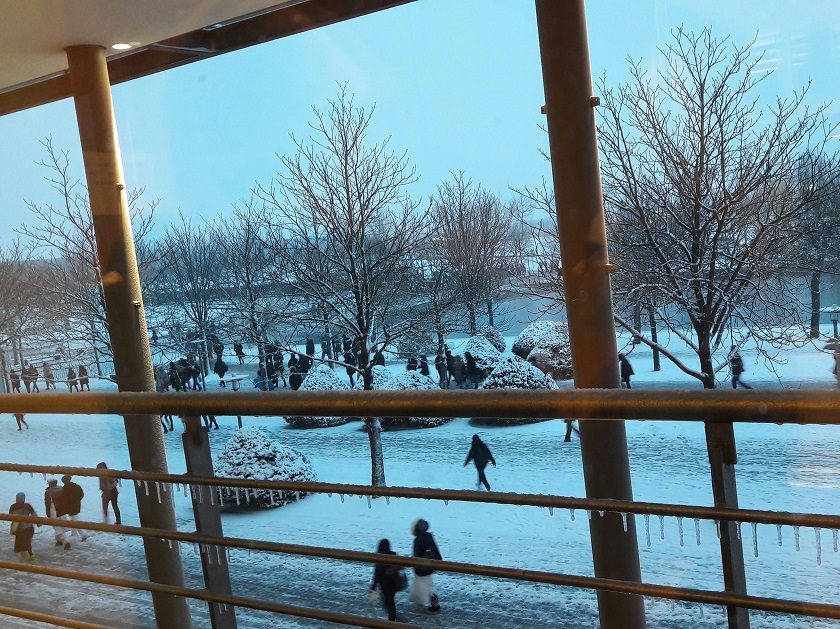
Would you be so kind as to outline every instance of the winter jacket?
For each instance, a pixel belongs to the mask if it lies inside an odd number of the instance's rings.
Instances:
[[[104,493],[108,493],[118,491],[120,482],[118,478],[103,477],[99,477],[99,487],[100,491]]]
[[[228,367],[226,363],[219,357],[215,362],[214,367],[214,372],[220,377],[218,378],[223,378],[228,371]]]
[[[732,374],[736,376],[741,374],[745,371],[742,358],[741,358],[740,354],[736,353],[731,357],[730,361],[730,365]]]
[[[16,502],[10,506],[9,513],[24,516],[37,516],[37,514],[32,506],[26,502]],[[12,523],[15,529],[14,536],[34,529],[35,525],[30,523],[17,522],[19,523]]]
[[[488,462],[492,462],[495,467],[496,463],[491,452],[486,444],[476,435],[473,436],[472,444],[464,464],[466,466],[470,461],[474,461],[475,466],[480,469],[485,468]]]
[[[374,590],[379,586],[382,592],[389,591],[395,592],[400,591],[399,582],[400,578],[400,567],[393,564],[382,564],[375,564],[373,580],[369,589]],[[393,551],[377,550],[382,554],[397,555]]]
[[[80,385],[89,385],[88,371],[84,365],[80,365],[78,370],[79,382]]]
[[[463,361],[459,356],[455,356],[452,360],[451,365],[448,370],[452,375],[456,383],[460,384],[465,381],[466,377]]]
[[[419,364],[419,371],[422,375],[429,376],[430,373],[428,361],[426,357],[421,357]]]
[[[71,481],[63,485],[61,493],[58,502],[60,515],[78,515],[81,509],[81,502],[84,496],[84,490],[77,484]]]
[[[420,519],[413,524],[412,531],[415,536],[413,547],[413,557],[441,560],[442,558],[432,534],[428,531],[429,525],[427,521]],[[436,570],[415,567],[414,571],[417,576],[427,576],[433,574]]]
[[[45,501],[45,513],[47,517],[52,517],[54,507],[54,513],[57,517],[60,513],[59,502],[60,496],[63,488],[56,484],[57,485],[48,486],[45,491],[44,497]]]
[[[310,338],[306,340],[306,354],[309,356],[314,356],[315,352],[315,345],[314,340]]]
[[[72,387],[77,385],[77,381],[76,372],[72,368],[68,368],[67,373],[67,377],[66,375],[68,385]]]
[[[20,386],[20,376],[15,372],[11,372],[9,377],[10,377],[11,384],[13,388],[19,388]]]
[[[634,375],[634,372],[630,363],[627,358],[622,358],[620,361],[620,372],[621,380],[628,380],[630,376]]]

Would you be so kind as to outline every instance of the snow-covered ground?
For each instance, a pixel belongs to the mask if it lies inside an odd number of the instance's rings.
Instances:
[[[411,553],[410,523],[419,516],[428,520],[445,559],[592,575],[591,552],[586,515],[535,508],[409,500],[376,500],[320,495],[274,510],[224,515],[224,529],[228,535],[371,551],[381,537],[388,537],[397,553]],[[490,447],[499,464],[487,472],[494,490],[584,496],[579,447],[561,442],[565,425],[559,421],[493,429],[475,429],[464,418],[438,428],[383,433],[387,481],[392,485],[473,488],[476,472],[462,465],[473,433],[478,432]],[[840,510],[840,430],[832,427],[737,425],[739,498],[743,507],[837,514]],[[406,594],[398,595],[398,609],[413,623],[435,627],[586,627],[598,625],[595,595],[587,591],[440,573],[435,576],[444,612],[434,617],[409,605]],[[383,618],[383,611],[365,597],[372,570],[365,565],[234,550],[231,556],[232,589],[238,594]],[[628,421],[627,430],[635,496],[638,500],[708,505],[712,503],[703,429],[697,424]],[[821,565],[817,565],[816,533],[810,529],[798,530],[800,551],[795,550],[795,531],[785,526],[782,547],[778,546],[775,526],[757,526],[758,557],[754,556],[752,527],[743,526],[749,592],[753,594],[840,604],[840,554],[834,551],[831,531],[821,531]],[[29,415],[30,431],[17,432],[12,417],[2,424],[2,461],[94,466],[103,459],[113,468],[129,467],[121,418],[110,416],[73,417]],[[153,627],[147,594],[7,572],[0,574],[1,602],[50,611],[118,627]],[[661,540],[658,518],[651,518],[649,548],[643,518],[637,522],[644,581],[721,590],[719,549],[713,523],[701,522],[699,547],[693,521],[685,520],[682,545],[676,518],[664,519],[665,540]],[[261,425],[282,443],[302,451],[311,460],[320,481],[362,483],[370,481],[368,440],[357,422],[327,429],[292,430],[279,418],[244,418],[247,425]],[[40,563],[144,579],[141,546],[136,539],[97,534],[67,552],[53,546],[51,532],[40,528],[34,540]],[[829,355],[811,347],[791,351],[776,375],[745,349],[746,380],[755,386],[834,386]],[[718,627],[725,624],[722,609],[661,602],[648,605],[650,627]],[[651,372],[649,353],[638,347],[631,355],[639,387],[697,386],[663,359],[663,371]],[[43,513],[43,479],[2,473],[0,492],[10,503],[17,491],[25,491],[37,510]],[[310,627],[331,625],[239,610],[240,627]],[[840,623],[752,613],[753,627],[836,627]],[[81,515],[86,519],[100,519],[96,481],[80,480],[87,494]],[[165,436],[171,471],[185,471],[178,432]],[[236,418],[219,418],[222,428],[212,433],[212,449],[217,453],[236,429]],[[191,546],[183,549],[190,586],[201,587],[200,562]],[[194,527],[189,501],[180,495],[175,502],[180,526],[186,531]],[[125,523],[137,524],[133,493],[128,487],[120,494]],[[205,606],[195,604],[196,627],[209,626]],[[3,618],[0,627],[38,626]],[[3,560],[13,559],[10,542],[0,552]]]

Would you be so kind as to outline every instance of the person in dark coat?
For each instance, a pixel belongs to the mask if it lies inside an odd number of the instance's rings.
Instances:
[[[448,379],[447,362],[443,355],[439,351],[436,355],[434,363],[439,377],[439,384],[442,389],[448,389]]]
[[[472,443],[464,464],[466,467],[472,460],[478,473],[478,478],[475,489],[480,490],[482,483],[488,492],[491,490],[484,471],[489,461],[496,468],[496,462],[491,452],[488,447],[480,438],[478,434],[474,434],[472,438]]]
[[[618,357],[620,368],[620,375],[621,383],[626,389],[631,389],[630,377],[635,374],[631,364],[625,355],[620,353]]]
[[[411,355],[407,360],[406,370],[408,371],[412,371],[416,370],[418,365],[417,362],[417,358],[413,355]]]
[[[121,525],[121,515],[118,502],[120,479],[111,477],[99,477],[99,487],[101,494],[103,517],[104,522],[108,522],[108,510],[110,504],[113,508],[116,525]],[[96,465],[97,469],[108,469],[106,462],[101,462]]]
[[[343,335],[342,340],[342,345],[344,352],[352,351],[352,342],[350,338],[346,335]]]
[[[372,362],[373,366],[380,366],[385,367],[385,362],[384,355],[381,349],[375,352]]]
[[[736,347],[732,347],[729,363],[730,365],[732,380],[732,388],[736,389],[739,384],[742,388],[751,389],[753,388],[742,380],[741,381],[741,376],[745,370],[743,360]]]
[[[426,606],[430,612],[440,612],[439,600],[435,591],[432,576],[435,570],[428,568],[414,567],[415,576],[410,597],[411,601],[417,604]],[[433,536],[429,531],[429,523],[421,518],[412,523],[412,533],[415,537],[413,545],[413,557],[441,560],[442,558]]]
[[[192,386],[193,390],[197,391],[201,391],[202,387],[200,381],[201,376],[202,372],[201,366],[196,362],[190,367],[188,367],[190,376],[192,380]]]
[[[45,516],[56,519],[60,517],[58,502],[62,489],[55,478],[50,478],[44,495],[45,505]],[[63,539],[64,529],[58,526],[54,526],[55,546],[63,546]]]
[[[327,358],[331,358],[331,343],[327,337],[322,337],[320,344],[321,348],[321,359]]]
[[[75,370],[70,366],[67,371],[66,377],[68,388],[68,390],[72,392],[74,389],[78,392],[79,391],[78,384],[77,376]]]
[[[66,475],[61,478],[63,484],[61,493],[58,500],[59,511],[59,516],[67,520],[78,521],[84,492],[82,488],[72,480],[71,475]],[[87,535],[83,530],[76,528],[71,528],[69,534],[69,536],[78,537],[83,541],[87,540]],[[63,536],[64,546],[65,551],[71,549],[71,544],[67,540],[68,534],[66,531]]]
[[[462,358],[459,356],[453,356],[449,372],[454,380],[456,387],[461,389],[465,383],[466,379],[466,370]]]
[[[307,374],[310,370],[312,366],[313,358],[308,355],[302,355],[299,357],[298,368],[299,373],[303,374]]]
[[[467,351],[464,355],[464,358],[466,362],[466,376],[472,384],[472,388],[477,389],[481,378],[481,373],[478,367],[475,359],[471,353]]]
[[[419,372],[423,375],[428,376],[430,375],[430,371],[429,366],[428,359],[426,355],[421,355],[418,367]]]
[[[449,389],[453,375],[454,356],[449,348],[445,348],[445,357],[447,377],[446,388]]]
[[[298,370],[296,366],[289,367],[289,385],[291,389],[295,391],[299,390],[302,384],[303,380],[303,376]]]
[[[20,385],[21,383],[20,375],[18,374],[16,370],[12,369],[9,375],[11,387],[13,392],[21,393]]]
[[[88,391],[90,391],[89,381],[89,377],[87,369],[85,365],[79,365],[78,371],[79,381],[79,390],[84,391],[86,386]]]
[[[382,603],[388,614],[389,621],[405,622],[396,612],[395,593],[404,589],[404,573],[399,566],[387,563],[376,563],[372,582],[369,590],[374,593],[378,586],[382,596]],[[380,554],[397,555],[392,550],[388,539],[381,539],[376,552]]]
[[[580,433],[579,429],[573,424],[575,420],[571,419],[565,419],[566,429],[564,437],[564,442],[572,442],[572,433],[575,432],[579,435]]]
[[[45,361],[42,366],[42,369],[46,386],[46,390],[56,389],[55,382],[54,374],[50,365]]]
[[[208,430],[212,428],[219,429],[219,426],[216,419],[215,415],[204,414],[206,415],[201,415],[201,418],[204,425]]]
[[[220,379],[220,386],[224,388],[226,385],[224,381],[224,377],[228,370],[228,366],[222,359],[221,355],[217,355],[217,358],[214,365],[214,373],[216,373]]]
[[[236,342],[233,347],[234,347],[235,356],[236,355],[240,365],[244,364],[244,357],[245,357],[243,344],[240,342]]]
[[[184,388],[180,373],[177,366],[174,362],[170,362],[169,365],[168,373],[170,384],[176,391],[182,391]]]
[[[310,357],[314,357],[315,353],[315,344],[313,338],[306,338],[306,354]]]
[[[337,336],[333,336],[332,341],[333,360],[340,360],[342,352],[342,345],[341,340]]]
[[[355,386],[354,377],[356,371],[355,367],[357,363],[354,355],[350,350],[344,352],[344,360],[346,372],[350,381],[351,388]]]
[[[14,417],[15,417],[18,428],[19,431],[23,430],[24,426],[28,431],[29,427],[25,419],[25,415],[22,413],[14,413]]]
[[[30,523],[18,522],[12,522],[11,527],[11,532],[15,539],[14,546],[14,552],[18,554],[22,560],[35,560],[31,545],[35,530],[35,525]],[[22,516],[37,516],[37,514],[32,506],[26,500],[25,494],[22,492],[16,494],[16,501],[9,507],[9,513]]]

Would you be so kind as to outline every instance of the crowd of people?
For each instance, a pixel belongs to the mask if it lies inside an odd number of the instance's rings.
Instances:
[[[58,485],[58,479],[49,478],[44,493],[44,517],[60,520],[78,522],[85,493],[82,487],[73,480],[72,476],[66,475],[61,478],[62,485]],[[36,558],[32,549],[32,543],[36,528],[42,525],[28,522],[13,521],[9,530],[14,539],[14,551],[23,560],[34,561]],[[121,515],[118,503],[120,482],[118,478],[99,477],[99,486],[101,497],[103,520],[108,521],[109,507],[113,509],[116,524],[121,525]],[[71,539],[85,541],[89,535],[82,529],[54,524],[53,529],[54,543],[67,551],[72,549]],[[21,492],[16,495],[15,501],[9,508],[9,514],[24,516],[38,516],[37,510],[27,501],[25,493]],[[107,469],[106,462],[99,462],[96,469]]]
[[[40,392],[39,379],[43,378],[46,390],[57,390],[55,374],[52,365],[44,360],[41,373],[34,364],[25,361],[21,369],[12,368],[9,373],[9,382],[13,393],[21,393],[21,383],[27,392]],[[64,382],[70,391],[80,392],[86,390],[90,391],[90,378],[87,368],[83,363],[77,366],[78,372],[72,365],[68,366]]]

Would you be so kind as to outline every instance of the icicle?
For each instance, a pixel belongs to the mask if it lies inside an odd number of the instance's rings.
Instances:
[[[241,504],[240,499],[239,488],[235,488],[235,496],[236,504],[239,505]]]
[[[244,491],[245,495],[245,501],[248,503],[250,503],[250,493],[247,487]]]
[[[189,496],[189,486],[188,484],[184,484],[182,487],[183,491],[183,494],[185,498]]]
[[[682,516],[677,518],[678,523],[679,543],[681,547],[684,547],[684,540]]]
[[[450,500],[446,499],[443,501],[445,506],[448,506],[449,502],[449,501]],[[387,496],[386,498],[386,504],[387,502]]]
[[[663,540],[665,539],[664,530],[664,516],[659,514],[658,519],[659,517],[660,533],[660,539]]]
[[[701,545],[700,526],[700,521],[698,518],[694,518],[694,522],[696,541],[696,545],[699,546]],[[701,609],[702,611],[702,607],[701,605]]]
[[[838,552],[838,530],[834,529],[836,530],[832,530],[833,546],[833,552]]]
[[[221,554],[221,552],[219,546],[215,546],[216,551],[216,555],[217,563],[220,564],[222,563]]]
[[[332,492],[328,492],[327,494],[329,499],[330,498],[332,497]]]
[[[344,494],[339,494],[342,505],[344,502]]]
[[[800,527],[797,525],[793,526],[795,541],[795,549],[797,552],[800,551]]]
[[[196,490],[194,486],[190,485],[189,486],[189,491],[191,499],[194,501],[197,499],[196,496]]]
[[[645,529],[646,539],[646,544],[649,549],[651,547],[650,524],[650,514],[644,514]]]
[[[603,519],[605,512],[602,510],[598,510],[599,517],[602,517]]]
[[[295,497],[295,501],[299,501],[300,499],[300,493],[299,491],[295,491],[294,495]],[[368,496],[368,501],[370,501],[370,496]]]
[[[389,496],[385,496],[385,500],[387,506],[388,505],[390,504],[390,498]],[[448,501],[449,500],[445,501],[445,504],[448,505]]]
[[[736,538],[737,540],[741,540],[741,522],[736,522]]]
[[[274,497],[274,491],[270,491],[269,494],[270,498],[270,502],[271,506],[276,506],[275,500]]]
[[[134,481],[137,488],[141,487],[142,482],[138,479],[134,479],[136,480]]]
[[[589,510],[587,510],[588,519],[591,520],[593,512]]]
[[[720,540],[722,536],[721,527],[721,523],[719,520],[715,520],[717,538]]]
[[[819,527],[815,527],[814,530],[815,536],[816,558],[816,563],[818,566],[821,565],[821,536],[820,538],[821,530]]]
[[[223,494],[222,489],[221,487],[217,487],[218,496],[218,500],[220,507],[223,503]]]
[[[33,478],[34,476],[33,472],[30,471],[29,474],[30,478]]]
[[[701,605],[699,606],[700,610],[700,618],[703,619],[704,619],[704,609],[703,605]]]
[[[46,473],[43,473],[42,476],[43,476],[43,480],[45,481],[47,480],[47,476]]]
[[[780,547],[782,546],[782,525],[780,524],[776,524],[777,536],[777,540],[779,548]]]
[[[367,495],[369,496],[366,496],[367,500],[367,504],[369,509],[371,509],[371,496]]]
[[[569,509],[570,517],[571,521],[575,521],[575,509],[571,508]]]
[[[623,512],[620,514],[622,519],[623,530],[626,534],[628,531],[628,514]]]
[[[148,482],[144,480],[143,483],[145,494],[148,497],[150,494],[148,484]]]
[[[156,481],[155,484],[154,482],[156,492],[157,502],[160,503],[162,502],[161,497],[160,483]]]
[[[757,523],[753,522],[751,524],[753,541],[753,545],[754,557],[758,557],[759,555],[758,551],[757,528]]]
[[[208,489],[209,499],[211,505],[214,505],[214,494],[213,487],[209,485]]]
[[[549,515],[551,516],[555,515],[554,514],[553,506],[549,506],[548,509]]]
[[[168,546],[170,550],[173,550],[173,540],[171,539],[167,539]]]

